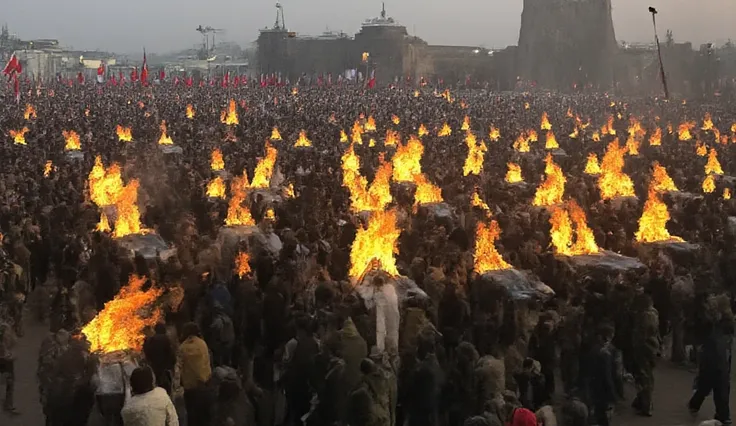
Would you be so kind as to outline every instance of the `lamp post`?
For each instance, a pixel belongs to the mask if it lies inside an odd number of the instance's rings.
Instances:
[[[668,85],[667,87],[666,75],[664,70],[662,58],[660,45],[657,32],[656,23],[656,18],[657,10],[653,7],[650,6],[648,9],[652,16],[653,27],[654,31],[655,41],[657,47],[658,57],[660,68],[660,76],[663,86],[665,99],[669,99]]]

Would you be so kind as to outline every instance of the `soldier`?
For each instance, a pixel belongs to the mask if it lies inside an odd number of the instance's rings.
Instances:
[[[0,375],[5,376],[6,386],[5,401],[3,407],[5,411],[15,415],[19,413],[14,405],[14,385],[15,381],[14,358],[13,349],[17,340],[14,330],[11,324],[2,319],[7,317],[0,311]]]
[[[660,345],[658,312],[653,306],[652,298],[646,294],[639,294],[634,301],[634,317],[632,335],[633,363],[634,369],[633,373],[638,393],[631,406],[641,415],[648,417],[652,415],[652,396],[654,384],[653,372]]]

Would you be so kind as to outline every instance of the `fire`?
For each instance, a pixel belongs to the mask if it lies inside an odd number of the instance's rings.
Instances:
[[[611,114],[609,116],[606,123],[602,126],[600,131],[601,135],[609,135],[614,136],[616,135],[616,131],[614,128],[614,118]]]
[[[44,173],[43,171],[44,177],[48,177],[53,169],[55,168],[51,160],[47,160],[44,167]]]
[[[397,226],[397,216],[395,210],[389,211],[379,211],[372,214],[368,222],[367,228],[357,230],[356,236],[351,248],[349,276],[354,279],[359,279],[372,269],[377,268],[391,275],[398,275],[394,254],[398,254],[398,239],[400,235],[400,231]]]
[[[266,210],[264,217],[265,220],[274,221],[276,220],[275,213],[273,209],[274,208],[270,208]]]
[[[707,155],[708,153],[707,146],[703,143],[701,141],[697,141],[696,146],[696,155],[703,157]]]
[[[360,160],[353,150],[352,144],[342,157],[343,181],[343,186],[347,187],[351,195],[351,209],[356,212],[365,211],[383,211],[385,207],[392,201],[392,197],[390,193],[390,181],[392,173],[392,168],[391,164],[384,161],[383,155],[379,156],[380,164],[376,172],[373,184],[368,188],[367,179],[360,174]]]
[[[703,124],[701,128],[701,129],[705,131],[714,129],[714,127],[710,113],[706,113],[704,117]]]
[[[142,290],[148,279],[135,275],[131,275],[127,286],[123,287],[113,300],[106,303],[103,310],[89,323],[80,330],[90,344],[90,351],[106,353],[127,350],[141,351],[145,337],[144,331],[158,323],[162,317],[162,309],[155,304],[164,291],[151,285],[147,291]]]
[[[362,145],[363,141],[362,140],[362,136],[363,130],[361,125],[356,121],[352,129],[351,138],[352,143],[354,144],[358,144]]]
[[[294,145],[294,147],[310,147],[312,146],[312,142],[307,137],[306,132],[305,130],[301,130],[298,138]]]
[[[160,125],[161,135],[158,142],[159,145],[173,145],[173,140],[168,136],[167,132],[167,128],[166,121],[164,120],[163,119]]]
[[[12,137],[14,141],[14,144],[21,145],[26,145],[25,135],[29,130],[26,126],[21,129],[16,131],[11,129],[9,132],[10,137]]]
[[[671,236],[667,230],[666,225],[670,218],[666,204],[661,200],[656,189],[650,186],[648,193],[648,198],[645,204],[641,218],[639,220],[639,229],[635,234],[636,241],[642,243],[649,243],[665,241],[684,241],[680,238],[675,236]]]
[[[468,132],[465,139],[466,144],[469,150],[463,169],[464,177],[470,174],[479,175],[483,168],[484,154],[487,150],[486,144],[482,141],[480,143],[476,143],[476,139],[472,132]]]
[[[642,138],[646,133],[642,126],[640,121],[635,117],[631,117],[629,121],[628,133],[630,137],[634,137],[638,139]]]
[[[406,145],[399,144],[395,153],[392,159],[393,165],[393,180],[396,182],[414,182],[414,177],[422,173],[420,162],[424,152],[424,147],[419,139],[411,135]]]
[[[443,202],[442,193],[440,188],[431,183],[423,173],[422,173],[414,177],[414,181],[416,185],[416,189],[414,197],[415,201],[414,205],[437,203]]]
[[[702,184],[702,188],[704,193],[713,193],[715,190],[715,180],[714,175],[710,174],[708,174],[704,180]]]
[[[634,136],[629,136],[627,139],[626,143],[625,148],[628,154],[632,156],[636,156],[639,155],[639,151],[640,143],[638,140],[636,140]]]
[[[400,119],[397,115],[393,114],[392,113],[391,119],[394,125],[399,125],[400,123]]]
[[[723,195],[723,199],[726,200],[730,200],[731,198],[731,192],[729,188],[724,188]]]
[[[227,110],[223,110],[220,117],[221,123],[228,125],[238,125],[239,121],[237,113],[237,108],[235,100],[231,99],[228,106]]]
[[[340,142],[343,143],[347,143],[348,141],[348,137],[344,130],[342,129],[341,128],[340,135]]]
[[[250,262],[250,257],[248,253],[243,252],[239,252],[235,258],[235,268],[234,272],[238,274],[241,279],[252,272],[249,262]]]
[[[569,134],[569,137],[572,139],[577,139],[579,136],[579,129],[576,125],[576,127],[574,127],[573,132]]]
[[[67,131],[63,129],[62,134],[65,139],[66,144],[65,145],[65,150],[69,151],[72,150],[81,150],[81,144],[79,136],[74,130]]]
[[[545,171],[546,178],[540,185],[537,190],[533,202],[533,206],[548,206],[561,203],[564,194],[566,179],[562,170],[552,159],[552,155],[548,153],[545,162],[546,162]]]
[[[106,215],[103,210],[100,216],[100,220],[98,224],[96,226],[96,231],[101,232],[110,232],[111,230],[109,223],[109,221]]]
[[[191,120],[195,118],[196,112],[195,110],[191,104],[187,104],[186,109],[186,118]]]
[[[538,135],[536,131],[532,129],[530,129],[527,134],[528,143],[529,142],[537,142],[538,140]]]
[[[529,102],[525,102],[524,106],[525,110],[529,110],[530,109],[530,105]]]
[[[552,130],[549,130],[546,135],[545,148],[545,149],[550,150],[559,149],[559,145]]]
[[[445,122],[440,130],[439,129],[438,135],[439,137],[443,137],[450,136],[452,132],[452,131],[448,124],[446,123]]]
[[[224,162],[222,153],[220,149],[217,148],[212,151],[211,158],[211,168],[213,171],[217,171],[225,169],[224,168]]]
[[[635,196],[633,183],[629,176],[623,173],[624,161],[624,157],[626,149],[620,147],[618,139],[616,139],[610,143],[601,163],[601,174],[598,183],[601,193],[601,199],[611,199],[618,196]]]
[[[37,115],[36,110],[34,106],[30,104],[26,104],[26,106],[24,112],[24,119],[26,120],[30,120],[31,118],[36,119]]]
[[[574,116],[572,111],[570,107],[569,106],[566,113],[566,117],[570,118],[574,118],[572,117]]]
[[[429,133],[425,125],[423,124],[421,124],[419,128],[417,133],[419,138],[420,138],[424,136],[429,135]]]
[[[290,183],[285,187],[283,188],[283,192],[286,198],[295,198],[295,194],[293,185],[294,184]]]
[[[649,141],[650,146],[661,146],[662,132],[661,128],[657,127],[652,135],[650,136]]]
[[[470,130],[470,118],[467,116],[465,116],[463,122],[461,126],[461,130],[463,131],[467,131]]]
[[[106,170],[100,156],[95,157],[95,164],[90,172],[88,176],[90,198],[98,207],[115,205],[124,187],[121,175],[121,170],[119,165],[114,163]]]
[[[659,164],[656,160],[653,164],[652,177],[650,185],[651,188],[658,192],[679,191],[674,182],[668,174],[665,168]]]
[[[531,140],[531,134],[526,132],[522,132],[513,143],[513,147],[516,151],[524,153],[530,151],[530,146],[529,144]]]
[[[490,208],[481,198],[478,192],[478,188],[476,187],[474,192],[471,198],[471,206],[479,208],[484,211],[487,217],[491,218],[491,212]]]
[[[448,88],[442,93],[442,97],[446,99],[448,103],[453,103],[454,101],[454,99],[451,94]]]
[[[265,157],[260,160],[259,161],[254,171],[252,182],[250,185],[251,188],[268,188],[270,185],[270,181],[272,176],[278,153],[279,152],[266,141],[265,148]],[[247,182],[247,177],[245,179]]]
[[[592,136],[592,140],[595,142],[600,142],[601,139],[600,134],[598,131],[595,131]]]
[[[482,222],[478,223],[476,231],[476,243],[474,255],[474,271],[478,274],[482,274],[486,272],[506,269],[510,269],[513,267],[506,262],[497,250],[495,246],[495,241],[500,237],[501,230],[496,220],[492,220],[488,226]]]
[[[281,141],[282,139],[282,137],[277,127],[275,125],[272,130],[271,137],[269,138],[273,141]]]
[[[548,131],[552,129],[551,123],[549,121],[548,116],[546,112],[543,112],[541,120],[540,129]]]
[[[208,184],[206,193],[208,197],[215,198],[225,198],[225,184],[223,180],[220,176],[217,176],[211,180]]]
[[[120,125],[117,125],[116,129],[116,133],[118,137],[119,141],[128,142],[132,141],[132,131],[130,127],[124,127]]]
[[[369,116],[364,126],[364,130],[369,133],[371,132],[375,132],[376,130],[376,124],[375,120],[372,115],[370,116]]]
[[[586,166],[584,172],[586,174],[593,175],[597,175],[601,173],[601,168],[600,168],[597,156],[595,153],[590,153],[588,156]]]
[[[586,216],[584,210],[573,200],[569,200],[567,208],[553,207],[550,219],[551,229],[550,234],[552,243],[556,254],[568,256],[597,254],[600,250],[595,241],[592,231],[588,226]],[[575,236],[575,240],[573,243],[573,236]]]
[[[137,204],[137,199],[139,184],[138,179],[133,179],[123,188],[118,197],[115,204],[117,212],[117,219],[115,223],[115,229],[113,235],[114,238],[118,238],[133,234],[139,234],[146,230],[141,228],[140,213]]]
[[[414,93],[414,97],[417,98],[421,95],[420,94],[419,90],[415,90]]]
[[[715,148],[711,148],[708,156],[708,160],[705,169],[705,174],[714,174],[723,175],[723,171],[721,167],[720,163],[717,158],[717,153]]]
[[[400,136],[398,132],[390,129],[387,129],[386,134],[386,136],[384,140],[384,145],[387,146],[396,146],[399,142],[400,144]]]
[[[500,133],[499,129],[493,126],[490,127],[488,138],[489,136],[489,140],[494,142],[499,140],[498,139],[500,138]]]
[[[522,174],[521,168],[518,164],[512,163],[507,163],[507,172],[505,176],[505,181],[512,184],[519,183],[524,181]]]
[[[684,122],[679,125],[677,130],[678,134],[678,139],[681,141],[690,141],[693,137],[691,131],[696,125],[696,123],[692,121],[688,122]]]
[[[224,223],[229,226],[243,225],[246,226],[254,226],[255,222],[249,209],[243,205],[246,199],[248,184],[247,176],[244,171],[243,176],[237,176],[232,179],[230,186],[231,198],[229,202],[227,216]]]

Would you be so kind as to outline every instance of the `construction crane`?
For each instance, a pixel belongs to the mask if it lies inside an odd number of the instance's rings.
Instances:
[[[223,29],[214,28],[210,26],[202,27],[204,26],[200,25],[194,30],[201,33],[203,38],[202,47],[202,52],[204,57],[209,57],[210,52],[214,50],[216,46],[216,34],[223,33],[226,31]],[[210,33],[212,35],[211,44],[209,37]]]

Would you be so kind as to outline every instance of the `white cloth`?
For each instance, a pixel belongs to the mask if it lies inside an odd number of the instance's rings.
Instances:
[[[376,346],[379,351],[394,354],[398,353],[399,328],[400,324],[400,316],[397,292],[393,285],[387,284],[374,291],[373,298],[376,309]]]
[[[97,370],[97,373],[93,379],[96,386],[96,395],[102,395],[119,394],[128,393],[130,389],[129,380],[130,376],[137,366],[133,361],[127,360],[122,363],[122,370],[120,363],[105,363],[100,365]],[[125,373],[125,377],[123,377],[123,370]]]
[[[167,393],[163,388],[157,387],[151,391],[144,394],[132,396],[122,409],[121,414],[124,426],[178,426],[179,422],[175,407]]]

